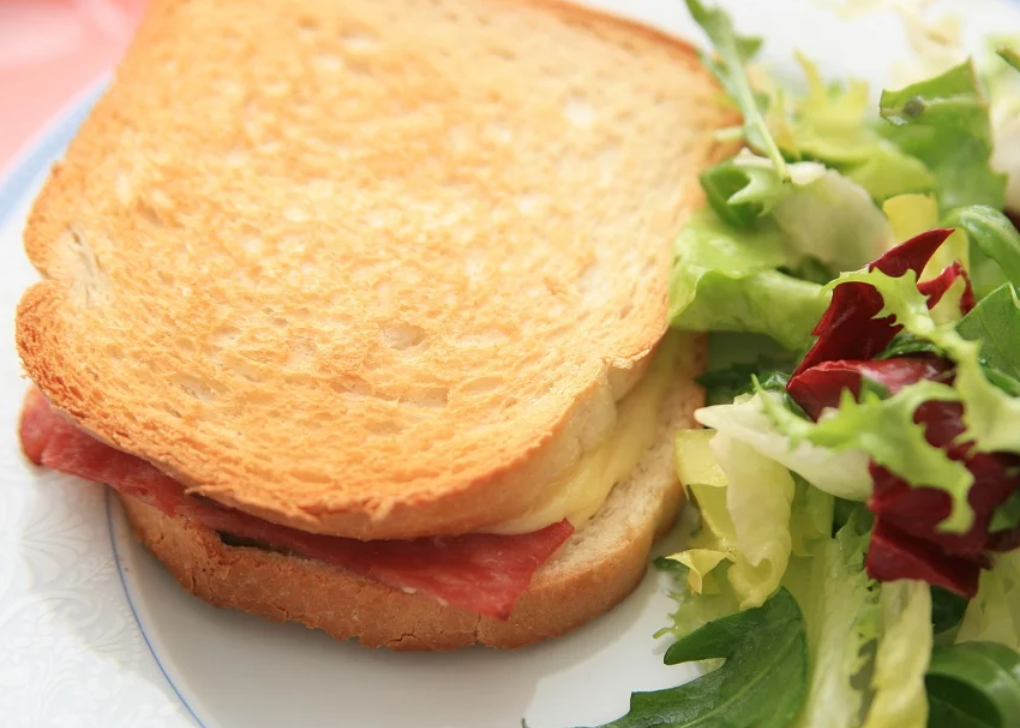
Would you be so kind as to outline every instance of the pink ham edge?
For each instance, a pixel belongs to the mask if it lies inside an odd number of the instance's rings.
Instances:
[[[410,540],[366,541],[308,533],[261,519],[200,497],[186,495],[183,486],[146,461],[113,448],[83,432],[51,408],[45,398],[34,388],[26,397],[19,429],[23,451],[32,462],[64,473],[109,486],[125,496],[136,498],[172,517],[184,517],[210,529],[242,538],[259,540],[351,572],[397,589],[418,591],[450,605],[478,615],[507,620],[517,599],[526,591],[535,573],[575,531],[572,525],[565,520],[529,534],[515,535],[475,534],[421,538]]]

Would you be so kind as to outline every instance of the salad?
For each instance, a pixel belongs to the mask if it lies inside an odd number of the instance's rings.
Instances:
[[[738,34],[726,12],[687,0],[688,9],[715,47],[704,59],[739,112],[740,125],[724,133],[734,153],[700,176],[707,203],[676,239],[669,310],[673,326],[712,333],[710,364],[702,380],[708,404],[695,415],[703,428],[677,434],[677,470],[701,521],[684,550],[658,562],[678,582],[665,664],[706,661],[704,676],[674,689],[633,694],[628,714],[609,725],[618,728],[704,726],[735,728],[1020,728],[1020,235],[1005,212],[1008,178],[993,167],[997,126],[1020,117],[1015,104],[1020,56],[1006,47],[881,94],[877,114],[863,82],[827,83],[809,59],[798,57],[808,90],[797,95],[775,85],[750,66],[761,41]],[[745,354],[742,360],[719,364],[724,346]]]

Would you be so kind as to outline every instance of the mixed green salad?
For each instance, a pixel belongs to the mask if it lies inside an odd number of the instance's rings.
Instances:
[[[738,728],[1020,728],[1020,270],[1020,236],[1006,212],[1007,178],[992,167],[994,115],[1017,115],[1020,58],[1006,47],[881,96],[877,111],[863,82],[827,83],[812,62],[800,57],[807,93],[791,94],[748,67],[761,41],[739,35],[725,12],[687,0],[688,9],[715,46],[703,59],[740,113],[741,125],[725,132],[736,153],[700,176],[707,203],[676,240],[671,290],[671,323],[682,329],[713,332],[712,346],[756,354],[720,367],[716,350],[703,377],[709,404],[695,415],[702,428],[679,433],[676,447],[679,476],[700,514],[700,524],[683,551],[659,562],[677,577],[677,610],[664,634],[676,638],[664,656],[667,664],[709,660],[703,677],[672,689],[632,695],[630,712],[610,727],[695,726]]]

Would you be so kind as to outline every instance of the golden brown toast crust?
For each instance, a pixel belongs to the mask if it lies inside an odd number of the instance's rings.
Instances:
[[[447,650],[478,644],[501,648],[515,648],[562,634],[609,610],[631,592],[645,574],[651,543],[673,523],[683,493],[676,479],[673,458],[673,437],[678,428],[693,426],[693,411],[702,401],[701,389],[680,383],[664,401],[657,441],[629,480],[618,485],[590,524],[573,536],[547,564],[542,567],[506,622],[480,617],[443,605],[422,594],[408,594],[314,561],[252,548],[227,547],[215,533],[181,518],[171,518],[135,499],[121,498],[138,538],[161,560],[187,591],[218,607],[231,607],[278,621],[293,621],[324,630],[337,639],[358,638],[361,645],[406,650]],[[683,381],[689,381],[692,367],[700,368],[701,344],[690,347],[699,358],[688,358],[681,370]]]
[[[696,174],[717,151],[712,133],[730,119],[690,47],[638,26],[560,3],[529,0],[309,0],[297,6],[287,0],[157,1],[109,90],[44,188],[25,233],[28,255],[47,280],[28,290],[18,310],[17,341],[26,371],[53,404],[103,441],[147,459],[202,494],[267,519],[309,531],[368,539],[471,532],[516,516],[612,429],[616,401],[636,379],[665,329],[669,243],[698,197]]]

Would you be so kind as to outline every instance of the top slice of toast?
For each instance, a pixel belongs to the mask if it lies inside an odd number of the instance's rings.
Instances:
[[[612,430],[616,402],[637,379],[665,329],[670,241],[699,197],[696,176],[717,152],[713,132],[733,119],[690,47],[635,25],[548,0],[160,0],[151,10],[114,81],[51,176],[33,212],[25,237],[28,254],[45,279],[26,292],[18,311],[17,338],[26,371],[56,407],[108,443],[151,461],[202,495],[305,530],[363,539],[469,532],[516,515]]]

